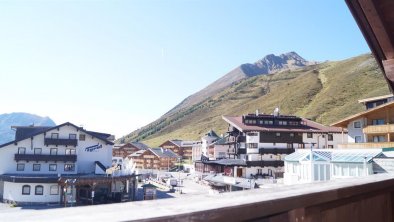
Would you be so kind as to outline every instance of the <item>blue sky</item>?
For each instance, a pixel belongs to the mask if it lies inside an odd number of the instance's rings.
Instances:
[[[306,0],[206,1],[189,0],[135,1],[79,1],[75,0],[59,1],[11,1],[0,1],[0,86],[1,100],[0,113],[27,112],[50,117],[58,124],[68,121],[84,126],[90,130],[102,131],[114,134],[119,137],[158,118],[189,95],[201,89],[242,63],[252,63],[266,55],[295,51],[306,59],[318,61],[339,60],[367,53],[369,49],[344,1]]]

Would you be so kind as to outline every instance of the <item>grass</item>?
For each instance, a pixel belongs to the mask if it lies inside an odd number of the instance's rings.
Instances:
[[[269,75],[252,77],[239,82],[206,99],[202,102],[160,119],[124,137],[124,142],[141,140],[151,146],[158,146],[164,141],[170,139],[176,139],[196,140],[212,128],[219,134],[226,132],[227,124],[222,120],[221,115],[240,115],[250,113],[254,113],[256,109],[265,113],[272,113],[275,107],[280,107],[281,113],[299,115],[326,124],[330,124],[347,116],[359,112],[363,109],[362,105],[358,104],[357,100],[375,96],[388,94],[389,90],[383,76],[371,55],[364,55],[341,61],[324,63],[293,71],[286,71]]]

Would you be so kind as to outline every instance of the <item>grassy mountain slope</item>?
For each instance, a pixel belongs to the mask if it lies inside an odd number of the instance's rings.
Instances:
[[[254,113],[256,109],[265,113],[272,113],[275,107],[279,106],[282,113],[299,115],[326,124],[331,123],[352,114],[362,111],[363,107],[356,100],[374,96],[389,94],[389,90],[383,76],[371,55],[364,55],[342,61],[330,62],[309,66],[293,71],[286,71],[274,74],[251,77],[243,80],[228,87],[199,103],[170,115],[164,116],[158,120],[124,137],[124,141],[142,140],[153,147],[168,139],[199,139],[201,135],[212,128],[219,133],[226,132],[227,124],[221,119],[221,115],[240,115],[250,113]]]

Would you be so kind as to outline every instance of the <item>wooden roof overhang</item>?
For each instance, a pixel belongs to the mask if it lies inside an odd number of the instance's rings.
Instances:
[[[394,19],[394,0],[345,0],[362,33],[375,57],[376,60],[384,74],[384,76],[388,83],[391,91],[394,92]]]
[[[135,174],[131,174],[133,175],[113,176],[104,176],[106,175],[100,176],[101,175],[93,176],[81,176],[75,175],[77,176],[68,175],[70,176],[60,177],[58,180],[58,184],[63,186],[68,185],[87,185],[106,184],[110,184],[110,183],[118,181],[122,182],[126,182],[126,181],[136,177],[137,175]]]

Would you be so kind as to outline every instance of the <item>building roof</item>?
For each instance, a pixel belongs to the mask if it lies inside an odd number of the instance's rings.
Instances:
[[[108,140],[103,138],[104,133],[100,133],[89,131],[88,131],[69,122],[65,123],[51,127],[42,128],[42,130],[30,130],[32,131],[26,130],[22,127],[20,127],[25,132],[20,135],[13,141],[0,145],[0,148],[4,147],[9,145],[29,138],[43,133],[47,132],[51,130],[60,128],[64,126],[72,126],[77,129],[87,134],[103,141],[107,144],[113,145],[114,143]],[[19,126],[16,130],[18,131]],[[109,134],[104,134],[107,135],[111,135]]]
[[[253,125],[247,125],[242,122],[242,116],[222,116],[223,119],[230,124],[242,132],[249,131],[255,131],[278,132],[297,132],[332,133],[340,133],[342,132],[341,128],[338,127],[326,126],[304,118],[302,118],[302,120],[305,124],[306,125],[298,126],[289,126],[291,125],[283,126],[271,126],[263,125],[265,126]]]
[[[374,97],[364,99],[358,100],[359,103],[363,103],[364,104],[368,102],[376,101],[384,99],[388,99],[389,98],[394,97],[394,95],[393,94],[390,94],[386,95]]]
[[[140,142],[131,142],[129,143],[139,149],[144,150],[148,149],[150,147],[145,144]]]
[[[323,149],[315,149],[317,150],[312,150],[313,154],[313,161],[329,161],[335,163],[356,163],[371,162],[373,158],[380,156],[382,153],[382,149]],[[289,162],[310,161],[310,155],[311,151],[307,149],[300,149],[285,157],[285,161]]]
[[[352,150],[339,150],[342,152],[333,152],[331,162],[335,162],[340,163],[342,162],[347,163],[363,163],[364,161],[369,162],[375,157],[381,154],[383,152],[379,149],[374,149],[376,150],[360,150],[356,151]]]
[[[170,149],[160,148],[151,148],[147,149],[149,150],[153,153],[160,158],[179,158],[179,156]]]
[[[139,157],[140,156],[148,150],[139,150],[127,156],[130,157]]]
[[[172,140],[167,140],[170,142],[179,147],[191,147],[199,142],[200,141],[190,141],[184,140],[174,139]]]
[[[374,55],[376,60],[382,71],[391,91],[393,91],[394,85],[394,12],[394,0],[371,0],[367,1],[361,0],[345,0],[350,10],[370,48]]]
[[[219,137],[216,132],[215,133],[212,129],[206,133],[205,136],[213,137],[218,138]]]
[[[285,161],[293,162],[306,161],[310,161],[310,150],[306,149],[301,149],[303,150],[298,150],[290,154],[285,157]],[[331,159],[331,152],[330,150],[324,151],[326,150],[312,150],[313,154],[313,160],[316,161],[330,161]]]
[[[332,124],[331,125],[331,126],[342,127],[346,128],[349,123],[364,116],[365,115],[375,112],[378,112],[382,110],[383,109],[390,107],[394,107],[394,101],[392,101],[381,105],[374,108],[369,109],[359,113],[352,115],[341,120]]]
[[[16,129],[15,136],[15,140],[20,140],[26,138],[27,138],[38,133],[43,132],[52,127],[48,126],[12,126],[12,128]]]

